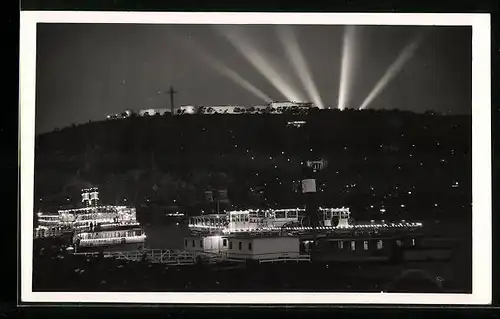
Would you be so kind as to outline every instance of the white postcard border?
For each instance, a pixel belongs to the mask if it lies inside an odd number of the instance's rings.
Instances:
[[[33,302],[152,303],[247,304],[454,304],[487,304],[491,302],[492,258],[492,239],[491,216],[492,207],[491,170],[491,113],[490,14],[410,14],[388,13],[190,13],[100,12],[57,11],[22,11],[20,18],[20,132],[21,203],[20,207],[21,219],[21,298],[21,302]],[[35,109],[36,57],[36,25],[43,22],[48,23],[131,23],[154,24],[263,24],[356,25],[473,26],[472,51],[472,99],[473,225],[473,294],[407,294],[385,293],[176,293],[54,293],[32,291],[32,251],[33,217]]]

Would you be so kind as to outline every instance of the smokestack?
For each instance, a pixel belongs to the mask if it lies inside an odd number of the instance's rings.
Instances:
[[[309,219],[311,227],[315,228],[319,226],[318,205],[317,201],[316,186],[316,176],[314,168],[307,165],[303,169],[302,190],[305,206],[306,215]]]

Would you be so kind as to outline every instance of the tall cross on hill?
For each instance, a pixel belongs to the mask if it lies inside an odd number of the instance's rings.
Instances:
[[[177,93],[171,85],[170,88],[168,92],[170,96],[170,103],[171,111],[171,115],[174,115],[174,95]]]

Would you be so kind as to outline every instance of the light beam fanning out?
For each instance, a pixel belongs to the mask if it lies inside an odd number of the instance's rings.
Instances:
[[[279,38],[294,68],[296,73],[306,90],[309,97],[314,104],[320,108],[324,108],[322,101],[306,62],[302,53],[298,42],[291,28],[287,26],[278,26],[277,30]]]
[[[346,26],[344,33],[342,52],[340,82],[339,87],[338,108],[341,110],[345,109],[347,103],[349,102],[352,83],[354,61],[355,47],[355,43],[356,31],[355,26]]]
[[[406,63],[414,54],[423,40],[423,34],[419,34],[411,43],[406,46],[397,58],[389,67],[385,73],[375,86],[359,108],[361,110],[366,108],[382,91],[395,76],[400,72],[402,68]]]
[[[212,56],[208,54],[208,52],[199,46],[193,43],[189,43],[193,47],[191,51],[195,52],[213,68],[221,74],[229,78],[242,87],[267,103],[272,102],[272,99],[255,86],[245,79],[235,71],[227,66],[219,60]]]
[[[301,97],[280,75],[267,59],[252,45],[244,38],[243,34],[234,32],[230,32],[225,27],[215,29],[230,42],[240,54],[241,54],[287,99],[291,101],[304,101]]]

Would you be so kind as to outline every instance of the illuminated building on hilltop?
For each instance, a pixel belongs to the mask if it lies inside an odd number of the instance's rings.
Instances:
[[[168,113],[170,113],[170,111],[165,108],[161,108],[159,109],[146,109],[138,111],[138,115],[141,116],[155,116],[164,115]]]
[[[118,119],[127,118],[131,116],[133,112],[130,110],[126,110],[122,113],[110,114],[105,117],[109,120],[112,119]]]
[[[196,105],[187,105],[181,106],[172,114],[177,115],[184,115],[201,114],[205,115],[226,114],[264,114],[281,114],[290,110],[307,110],[315,107],[313,103],[309,102],[296,102],[290,101],[278,102],[274,101],[264,105],[251,106],[233,105],[218,105],[212,106]],[[144,109],[137,111],[132,111],[128,110],[122,113],[109,115],[107,117],[108,120],[115,119],[121,119],[131,117],[133,114],[141,117],[154,116],[161,116],[172,113],[168,109],[162,108],[160,109]]]

